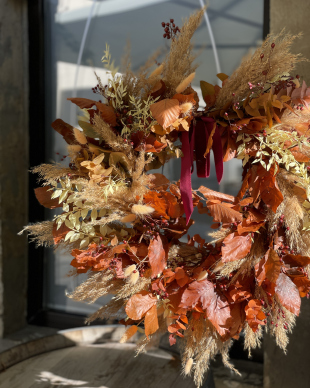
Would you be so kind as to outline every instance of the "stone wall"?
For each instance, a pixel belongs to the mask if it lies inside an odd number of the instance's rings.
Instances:
[[[293,332],[290,336],[290,341],[287,351],[287,355],[276,345],[274,339],[266,336],[264,340],[264,388],[275,388],[310,387],[310,370],[309,372],[310,358],[309,346],[310,342],[310,301],[303,300],[300,315],[297,319],[297,324]],[[285,30],[294,34],[303,33],[303,37],[295,43],[293,51],[302,55],[310,60],[310,47],[309,43],[310,31],[310,5],[309,1],[301,0],[270,0],[270,30],[275,33],[280,32],[285,26]],[[310,63],[302,62],[297,67],[295,75],[299,73],[310,86]]]
[[[16,235],[27,222],[28,194],[28,69],[27,8],[27,0],[0,0],[0,336],[16,331],[25,325],[26,321],[27,260],[27,244],[26,237]]]

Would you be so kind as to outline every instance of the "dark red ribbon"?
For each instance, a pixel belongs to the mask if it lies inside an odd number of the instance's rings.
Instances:
[[[214,128],[215,120],[209,117],[202,117],[199,119],[195,120],[195,124],[192,123],[189,132],[182,132],[181,136],[183,157],[181,159],[181,170],[180,189],[186,217],[186,223],[189,222],[193,209],[192,191],[191,182],[191,175],[194,170],[194,153],[195,151],[196,160],[197,176],[204,178],[209,177],[211,164],[210,161],[210,152],[205,156],[208,140],[213,128]],[[213,135],[213,141],[212,148],[214,156],[215,168],[218,182],[220,183],[223,176],[223,154],[219,129],[217,126]]]

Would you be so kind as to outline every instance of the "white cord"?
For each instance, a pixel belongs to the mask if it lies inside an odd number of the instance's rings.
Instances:
[[[204,15],[206,23],[210,38],[213,51],[216,68],[217,73],[221,73],[220,63],[219,60],[217,50],[213,33],[209,19],[206,11],[205,9]],[[203,1],[203,0],[199,0],[202,8],[206,7]]]
[[[77,86],[79,71],[81,63],[83,53],[91,21],[97,0],[93,0],[93,4],[92,5],[87,19],[82,38],[78,56],[73,87],[72,93],[72,97],[75,98],[77,94]],[[74,104],[71,105],[70,116],[70,123],[74,124],[73,123],[76,108]]]

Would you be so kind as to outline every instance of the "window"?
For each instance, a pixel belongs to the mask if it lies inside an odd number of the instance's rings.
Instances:
[[[57,117],[77,127],[78,108],[65,99],[75,96],[94,98],[91,90],[97,83],[94,71],[104,80],[106,76],[101,60],[105,44],[109,44],[112,56],[116,65],[120,63],[128,38],[131,42],[132,69],[136,70],[145,63],[148,58],[158,48],[162,48],[161,59],[168,49],[168,42],[162,38],[163,30],[160,22],[174,18],[177,25],[181,26],[183,19],[200,7],[200,0],[107,0],[103,1],[79,0],[44,0],[45,34],[45,113],[46,161],[54,161],[66,164],[66,144],[58,134],[53,132],[50,125]],[[242,57],[263,39],[263,0],[211,0],[207,12],[213,32],[219,61],[220,71],[229,75],[238,65]],[[75,302],[65,296],[65,291],[70,291],[81,282],[80,277],[66,277],[66,273],[70,270],[71,255],[45,250],[45,307],[69,313],[87,314],[98,308],[100,301],[94,305]],[[205,19],[194,36],[193,41],[200,65],[197,71],[193,86],[199,92],[199,79],[216,84],[218,69]],[[236,193],[240,184],[240,166],[237,159],[225,166],[225,174],[219,190],[232,194]],[[198,233],[205,238],[211,221],[208,217],[194,213],[196,222],[190,231],[191,235]],[[193,177],[193,187],[197,188],[202,184],[216,190],[219,189],[213,168],[211,176],[206,180]],[[171,179],[179,180],[180,160],[166,165],[163,173]]]

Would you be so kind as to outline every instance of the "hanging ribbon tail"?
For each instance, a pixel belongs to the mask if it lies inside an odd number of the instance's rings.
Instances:
[[[213,136],[213,143],[212,148],[213,150],[215,167],[218,183],[220,183],[223,177],[224,170],[223,157],[223,152],[219,128],[217,127]]]
[[[209,153],[206,158],[204,155],[207,142],[208,144],[209,134],[208,129],[204,122],[198,119],[196,123],[195,136],[195,148],[196,160],[197,172],[197,176],[202,178],[209,177],[210,173],[210,157]]]
[[[223,177],[224,170],[223,159],[223,153],[221,139],[220,132],[218,127],[217,125],[214,133],[213,136],[213,141],[212,148],[214,156],[215,167],[218,183],[220,183]],[[205,122],[209,132],[209,135],[211,132],[215,121],[213,118],[207,117],[202,117],[202,120]],[[210,153],[208,155],[210,158]]]
[[[183,202],[186,218],[186,225],[189,222],[193,209],[192,191],[191,182],[191,177],[192,159],[191,148],[189,138],[189,132],[184,131],[181,136],[183,157],[181,159],[181,172],[180,185],[181,197]]]

